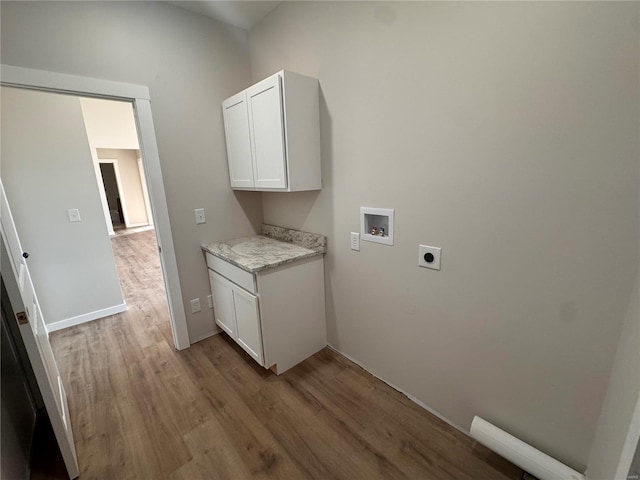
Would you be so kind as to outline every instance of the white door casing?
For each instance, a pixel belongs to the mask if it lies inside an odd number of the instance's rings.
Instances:
[[[144,200],[147,219],[147,223],[149,226],[153,226],[153,221],[149,196],[146,179],[144,171],[143,163],[141,158],[137,158],[137,162],[138,168]]]
[[[0,64],[0,84],[6,86],[39,90],[76,95],[128,101],[133,104],[140,146],[145,169],[145,173],[153,217],[169,307],[172,330],[176,349],[181,350],[189,347],[190,343],[180,284],[174,247],[155,133],[151,111],[149,89],[145,86],[58,73]]]

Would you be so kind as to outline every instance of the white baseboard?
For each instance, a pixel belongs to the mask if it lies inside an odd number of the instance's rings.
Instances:
[[[48,324],[46,326],[47,332],[49,333],[94,320],[126,311],[128,307],[125,302],[121,304],[91,312]]]
[[[413,402],[426,410],[430,413],[467,436],[470,437],[470,431],[461,427],[447,418],[412,395],[381,377],[360,362],[331,345],[326,345],[331,349],[359,366],[369,373],[389,386],[403,394]]]
[[[190,344],[192,345],[198,342],[215,335],[219,334],[222,331],[218,329],[219,330],[212,330],[210,331],[193,338],[190,338]]]
[[[147,227],[153,228],[154,227],[147,222],[143,222],[141,223],[131,223],[127,225],[126,224],[126,228],[130,228]]]

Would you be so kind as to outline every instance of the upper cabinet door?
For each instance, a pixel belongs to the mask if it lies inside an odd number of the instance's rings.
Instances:
[[[254,186],[258,189],[282,189],[287,187],[287,178],[284,136],[284,127],[281,76],[276,74],[254,85],[246,90],[247,100],[249,108],[250,128],[252,143]]]
[[[223,112],[230,178],[231,187],[242,188],[254,188],[254,179],[249,124],[246,90],[227,99],[223,103]]]

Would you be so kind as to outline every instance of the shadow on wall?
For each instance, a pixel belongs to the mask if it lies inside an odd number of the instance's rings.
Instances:
[[[261,192],[257,192],[236,190],[231,190],[233,193],[237,201],[253,228],[255,232],[260,233],[262,220],[262,210],[256,209],[256,196],[261,194]]]
[[[323,91],[320,89],[319,103],[320,113],[320,133],[323,191],[317,193],[323,192],[325,218],[324,233],[328,239],[324,265],[325,271],[325,302],[327,333],[327,339],[336,338],[336,314],[333,294],[330,281],[335,259],[330,241],[335,238],[335,230],[334,197],[332,191],[334,187],[333,180],[333,136],[332,121]]]
[[[336,315],[333,296],[330,281],[335,265],[335,253],[333,249],[332,240],[335,236],[336,218],[334,207],[334,182],[333,173],[334,169],[333,148],[333,124],[322,88],[320,86],[319,99],[320,133],[322,190],[280,193],[274,192],[262,192],[264,223],[323,234],[327,237],[328,242],[324,265],[325,271],[325,298],[327,329],[328,339],[335,338],[336,326]],[[236,196],[241,193],[236,191]]]

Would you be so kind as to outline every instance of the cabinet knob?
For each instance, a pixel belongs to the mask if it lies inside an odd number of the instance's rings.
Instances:
[[[22,255],[22,257],[26,259],[29,258],[29,253],[27,252],[23,252]]]

